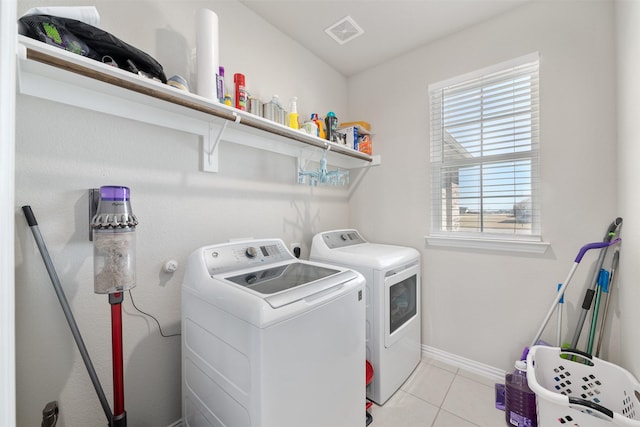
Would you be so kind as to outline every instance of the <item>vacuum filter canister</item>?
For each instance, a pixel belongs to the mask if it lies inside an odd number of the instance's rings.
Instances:
[[[92,220],[94,251],[94,292],[101,294],[122,292],[135,287],[135,227],[139,223],[131,211],[129,196],[130,192],[128,187],[114,186],[102,186],[100,190],[100,198],[98,204],[97,212]]]

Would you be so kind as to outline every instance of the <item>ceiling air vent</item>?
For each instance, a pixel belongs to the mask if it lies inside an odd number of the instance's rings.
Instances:
[[[349,16],[347,16],[342,19],[336,23],[329,27],[325,29],[325,32],[331,37],[339,44],[342,45],[350,41],[363,34],[364,32],[354,20]]]

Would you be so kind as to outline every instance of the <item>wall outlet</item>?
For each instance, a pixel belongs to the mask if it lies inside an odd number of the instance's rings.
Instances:
[[[301,253],[301,244],[299,243],[291,243],[289,246],[290,251],[297,257],[295,258],[299,258]]]

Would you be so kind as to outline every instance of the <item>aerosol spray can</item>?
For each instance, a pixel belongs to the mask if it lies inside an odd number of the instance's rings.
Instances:
[[[245,75],[238,73],[234,74],[235,92],[235,108],[243,111],[247,111],[247,101],[248,97],[245,85]]]

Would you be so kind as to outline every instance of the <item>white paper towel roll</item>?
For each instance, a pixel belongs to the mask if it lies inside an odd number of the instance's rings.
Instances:
[[[216,13],[208,9],[201,9],[197,12],[196,45],[197,75],[197,94],[210,99],[217,101],[217,92],[216,75],[219,69],[218,26],[218,17]]]

